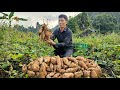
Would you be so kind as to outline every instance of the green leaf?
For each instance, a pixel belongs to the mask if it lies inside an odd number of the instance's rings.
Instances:
[[[21,18],[17,18],[22,21],[27,21],[28,19]]]
[[[7,68],[10,64],[8,63],[4,63],[2,66],[3,69]]]
[[[14,17],[14,12],[12,12],[9,14],[9,18],[10,20],[13,15]]]
[[[0,19],[7,19],[7,18],[2,16],[2,18],[0,15]]]
[[[3,15],[8,16],[8,14],[1,12]]]

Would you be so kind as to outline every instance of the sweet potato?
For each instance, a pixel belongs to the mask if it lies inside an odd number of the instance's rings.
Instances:
[[[52,72],[48,74],[51,78],[53,76],[57,73],[54,72]]]
[[[93,70],[91,70],[90,75],[91,78],[97,78],[98,77],[95,71]]]
[[[28,70],[27,73],[29,77],[34,77],[35,76],[35,72]]]
[[[55,57],[51,57],[51,62],[52,64],[56,64],[57,62],[56,58]]]
[[[34,65],[34,61],[31,62],[27,65],[28,67],[32,65],[33,63]]]
[[[59,72],[61,73],[65,73],[67,71],[63,69],[60,69]]]
[[[87,70],[88,68],[84,62],[83,61],[79,61],[78,63],[79,65]]]
[[[84,77],[90,77],[90,71],[84,70],[83,73]]]
[[[80,61],[83,61],[85,58],[81,56],[77,56],[76,59]]]
[[[74,74],[72,73],[64,73],[62,76],[62,78],[73,78],[74,76]]]
[[[36,77],[40,77],[40,72],[35,72]]]
[[[39,71],[39,65],[36,63],[35,63],[30,67],[32,67],[32,71],[36,71],[35,72]]]
[[[59,57],[57,57],[57,66],[58,64],[61,68],[61,61]]]
[[[57,73],[52,77],[54,78],[58,78],[58,77],[60,74],[61,73]]]
[[[53,71],[55,72],[57,69],[57,65],[53,65]]]
[[[35,59],[34,64],[40,65],[38,60],[36,60]]]
[[[51,70],[49,65],[46,69],[49,73]]]
[[[25,64],[23,64],[22,68],[22,72],[25,73],[27,72],[27,65]]]
[[[63,69],[67,69],[69,67],[67,65],[63,65]]]
[[[73,57],[67,57],[67,59],[73,62],[77,59]]]
[[[53,71],[53,65],[54,64],[50,63],[50,70]]]
[[[51,59],[50,58],[49,56],[46,56],[42,59],[44,59],[44,62],[49,63]]]
[[[28,70],[32,71],[32,66],[30,64],[28,67]]]
[[[58,72],[61,70],[61,67],[58,65],[57,64],[56,69]]]
[[[79,66],[77,65],[76,64],[72,62],[69,67],[72,68]]]
[[[38,60],[40,65],[43,63],[43,57],[36,59]]]
[[[61,68],[62,68],[64,64],[62,58],[60,58],[61,62]]]
[[[67,58],[64,57],[62,60],[63,60],[64,64],[68,65],[69,67],[70,64]]]
[[[75,72],[74,75],[75,78],[79,78],[83,75],[82,71],[78,71],[80,72]]]
[[[45,78],[47,74],[47,72],[46,71],[42,71],[41,73],[40,71],[40,78]]]
[[[46,78],[53,78],[49,75],[47,75]]]
[[[77,67],[75,68],[70,68],[66,69],[66,73],[69,73],[76,72],[78,68]]]

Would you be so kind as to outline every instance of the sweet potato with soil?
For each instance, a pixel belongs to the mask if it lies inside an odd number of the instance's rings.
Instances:
[[[38,60],[40,65],[43,63],[43,57],[36,59]]]
[[[32,65],[29,65],[28,68],[28,70],[32,71]]]
[[[59,72],[61,73],[65,73],[67,71],[63,69],[60,69]]]
[[[80,61],[84,61],[85,58],[81,56],[77,56],[76,59]]]
[[[78,71],[80,72],[75,72],[74,75],[75,78],[79,78],[83,75],[82,71]]]
[[[35,72],[35,75],[38,77],[40,77],[40,72]]]
[[[59,72],[61,69],[62,68],[58,65],[56,65],[56,70]]]
[[[57,59],[57,66],[58,64],[61,68],[61,61],[59,57],[57,57],[56,61]]]
[[[48,74],[50,77],[54,76],[56,73],[57,72],[52,72]]]
[[[62,78],[62,74],[58,76],[58,78]]]
[[[93,62],[92,62],[88,65],[89,69],[90,67],[94,67],[94,68],[98,66],[97,63]]]
[[[70,68],[66,69],[66,73],[72,73],[77,71],[78,67],[74,68]]]
[[[57,65],[53,65],[53,71],[55,72],[57,69]]]
[[[46,78],[53,78],[51,76],[47,75]]]
[[[49,65],[46,69],[49,73],[51,70]]]
[[[46,56],[42,59],[44,59],[44,62],[49,63],[51,59],[49,56]]]
[[[22,72],[25,73],[27,72],[27,65],[25,64],[23,64],[22,68]]]
[[[64,64],[62,58],[60,58],[61,62],[61,66],[62,68]]]
[[[94,70],[96,72],[97,76],[100,76],[102,73],[101,68],[98,66],[94,68],[92,67],[88,69],[90,70]]]
[[[35,76],[35,72],[28,70],[27,73],[29,77],[34,77]]]
[[[74,74],[72,73],[64,73],[62,76],[62,78],[73,78],[74,76]]]
[[[68,65],[69,67],[70,64],[67,58],[64,57],[62,60],[63,60],[64,64]]]
[[[67,57],[67,59],[73,62],[77,59],[73,57]]]
[[[39,61],[37,60],[35,60],[34,63],[35,64],[39,65]]]
[[[87,70],[88,68],[84,62],[83,61],[79,61],[78,63],[79,65]]]
[[[55,57],[51,57],[51,62],[52,64],[56,64],[57,62],[56,58]]]
[[[28,67],[34,64],[34,61],[30,62],[27,66]]]
[[[84,77],[90,77],[90,71],[86,70],[84,70],[83,73]]]
[[[45,71],[46,71],[47,67],[46,69],[46,63],[43,62],[41,65],[40,70],[40,72]]]
[[[36,71],[35,72],[39,71],[39,65],[36,63],[35,62],[32,66],[32,71]]]
[[[63,69],[67,69],[69,67],[67,65],[63,65]]]
[[[54,66],[52,65],[54,64],[50,63],[50,70],[53,71]]]
[[[91,70],[90,75],[91,78],[98,78],[98,77],[95,71],[93,70]]]
[[[46,71],[42,71],[41,73],[40,71],[40,78],[45,78],[47,74],[47,72]]]
[[[69,67],[72,68],[79,66],[77,65],[76,64],[72,62]]]
[[[59,73],[57,73],[51,78],[59,78],[57,77],[61,74]]]

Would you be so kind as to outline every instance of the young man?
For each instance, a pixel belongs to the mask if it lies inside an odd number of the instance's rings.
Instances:
[[[51,39],[53,40],[47,42],[52,45],[55,49],[54,53],[56,54],[54,55],[59,55],[60,57],[64,57],[71,56],[73,54],[73,50],[72,37],[72,32],[67,26],[68,19],[66,15],[63,14],[59,15],[58,20],[59,28],[54,31],[52,36]],[[58,43],[55,43],[54,41],[57,37]]]

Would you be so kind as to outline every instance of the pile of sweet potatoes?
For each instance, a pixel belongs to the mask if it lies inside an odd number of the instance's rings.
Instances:
[[[67,57],[61,58],[58,56],[48,57],[50,56],[44,56],[46,57],[42,57],[38,58],[35,60],[29,63],[28,65],[24,64],[23,63],[22,70],[23,73],[27,73],[29,77],[34,78],[98,78],[100,77],[102,72],[100,66],[92,60],[88,59],[85,58],[80,56],[74,57]]]

